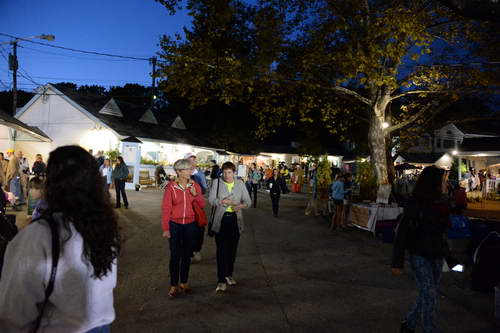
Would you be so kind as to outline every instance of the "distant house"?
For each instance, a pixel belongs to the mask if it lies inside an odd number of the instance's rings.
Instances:
[[[117,149],[122,153],[134,176],[133,183],[137,183],[139,175],[139,169],[148,169],[151,175],[153,171],[142,163],[148,161],[155,163],[173,164],[176,160],[182,158],[188,152],[203,156],[206,160],[216,158],[218,153],[205,142],[189,133],[181,117],[177,114],[156,116],[154,112],[150,109],[126,102],[119,99],[102,96],[82,95],[70,90],[60,89],[50,84],[38,88],[34,97],[22,108],[16,113],[15,117],[25,123],[42,131],[52,141],[48,142],[31,142],[15,141],[15,149],[23,151],[30,161],[33,161],[34,155],[39,153],[48,158],[48,153],[59,146],[68,145],[79,145],[87,149],[92,149],[94,154],[101,150],[108,151]]]
[[[448,124],[432,132],[432,134],[426,133],[420,136],[417,143],[406,151],[396,154],[394,161],[397,164],[404,162],[420,166],[437,165],[446,168],[450,168],[453,162],[455,156],[461,157],[461,163],[465,163],[468,168],[474,168],[477,170],[486,169],[491,163],[484,157],[488,155],[492,162],[497,161],[493,157],[495,153],[490,151],[490,146],[496,142],[500,142],[500,133],[495,126],[483,121],[481,122],[458,124]]]

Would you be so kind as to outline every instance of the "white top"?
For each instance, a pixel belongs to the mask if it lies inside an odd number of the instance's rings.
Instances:
[[[54,290],[49,300],[39,332],[52,333],[76,333],[85,332],[93,328],[109,324],[116,318],[113,303],[113,290],[116,285],[116,263],[113,268],[102,280],[92,278],[93,268],[91,264],[84,263],[82,259],[83,239],[71,223],[72,237],[62,245],[55,282]],[[39,312],[35,304],[42,303],[44,299],[45,289],[48,284],[51,271],[52,255],[51,233],[50,228],[46,222],[36,222],[24,228],[9,244],[5,256],[5,260],[0,283],[0,332],[21,333],[29,332],[33,328]],[[60,231],[62,241],[67,238],[67,231],[62,227]]]
[[[101,173],[102,171],[102,176],[105,177],[109,176],[108,175],[109,169],[109,167],[103,167]]]

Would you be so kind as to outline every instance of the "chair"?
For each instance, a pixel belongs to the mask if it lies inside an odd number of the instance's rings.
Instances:
[[[139,184],[142,185],[148,186],[153,185],[154,187],[155,183],[155,179],[149,175],[149,171],[145,170],[144,171],[140,171],[139,180]]]

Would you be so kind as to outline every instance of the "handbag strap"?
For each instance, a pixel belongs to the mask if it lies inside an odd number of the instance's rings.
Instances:
[[[32,333],[36,333],[40,327],[41,321],[48,303],[48,300],[54,290],[55,280],[59,258],[60,252],[60,246],[59,235],[55,221],[50,217],[44,219],[48,222],[51,230],[52,240],[52,262],[51,273],[48,285],[45,291],[45,298],[40,308],[38,318],[37,316],[35,327]]]
[[[216,198],[218,201],[219,195],[218,197],[219,193],[220,177],[217,178],[217,183]],[[211,217],[211,221],[212,221],[215,215],[216,206],[214,206],[216,205],[212,206]]]

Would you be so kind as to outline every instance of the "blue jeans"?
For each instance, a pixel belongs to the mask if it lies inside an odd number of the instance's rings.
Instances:
[[[435,320],[435,315],[437,307],[438,289],[439,280],[441,275],[443,263],[443,259],[431,259],[415,255],[410,255],[410,262],[419,293],[417,300],[412,309],[408,314],[406,318],[408,328],[415,329],[418,323],[420,322],[425,333],[432,333],[437,332]]]
[[[85,333],[110,333],[110,325],[105,325],[103,326],[97,327],[90,330]]]
[[[19,203],[21,204],[25,202],[23,193],[21,191],[21,185],[19,176],[14,178],[10,180],[10,185],[9,189],[17,198],[18,196]]]
[[[199,237],[199,228],[196,222],[194,222],[187,224],[180,224],[170,221],[169,226],[171,237],[169,240],[170,250],[170,261],[169,266],[171,281],[171,286],[177,286],[179,283],[179,277],[181,283],[187,283],[188,281],[191,256],[195,245]]]

